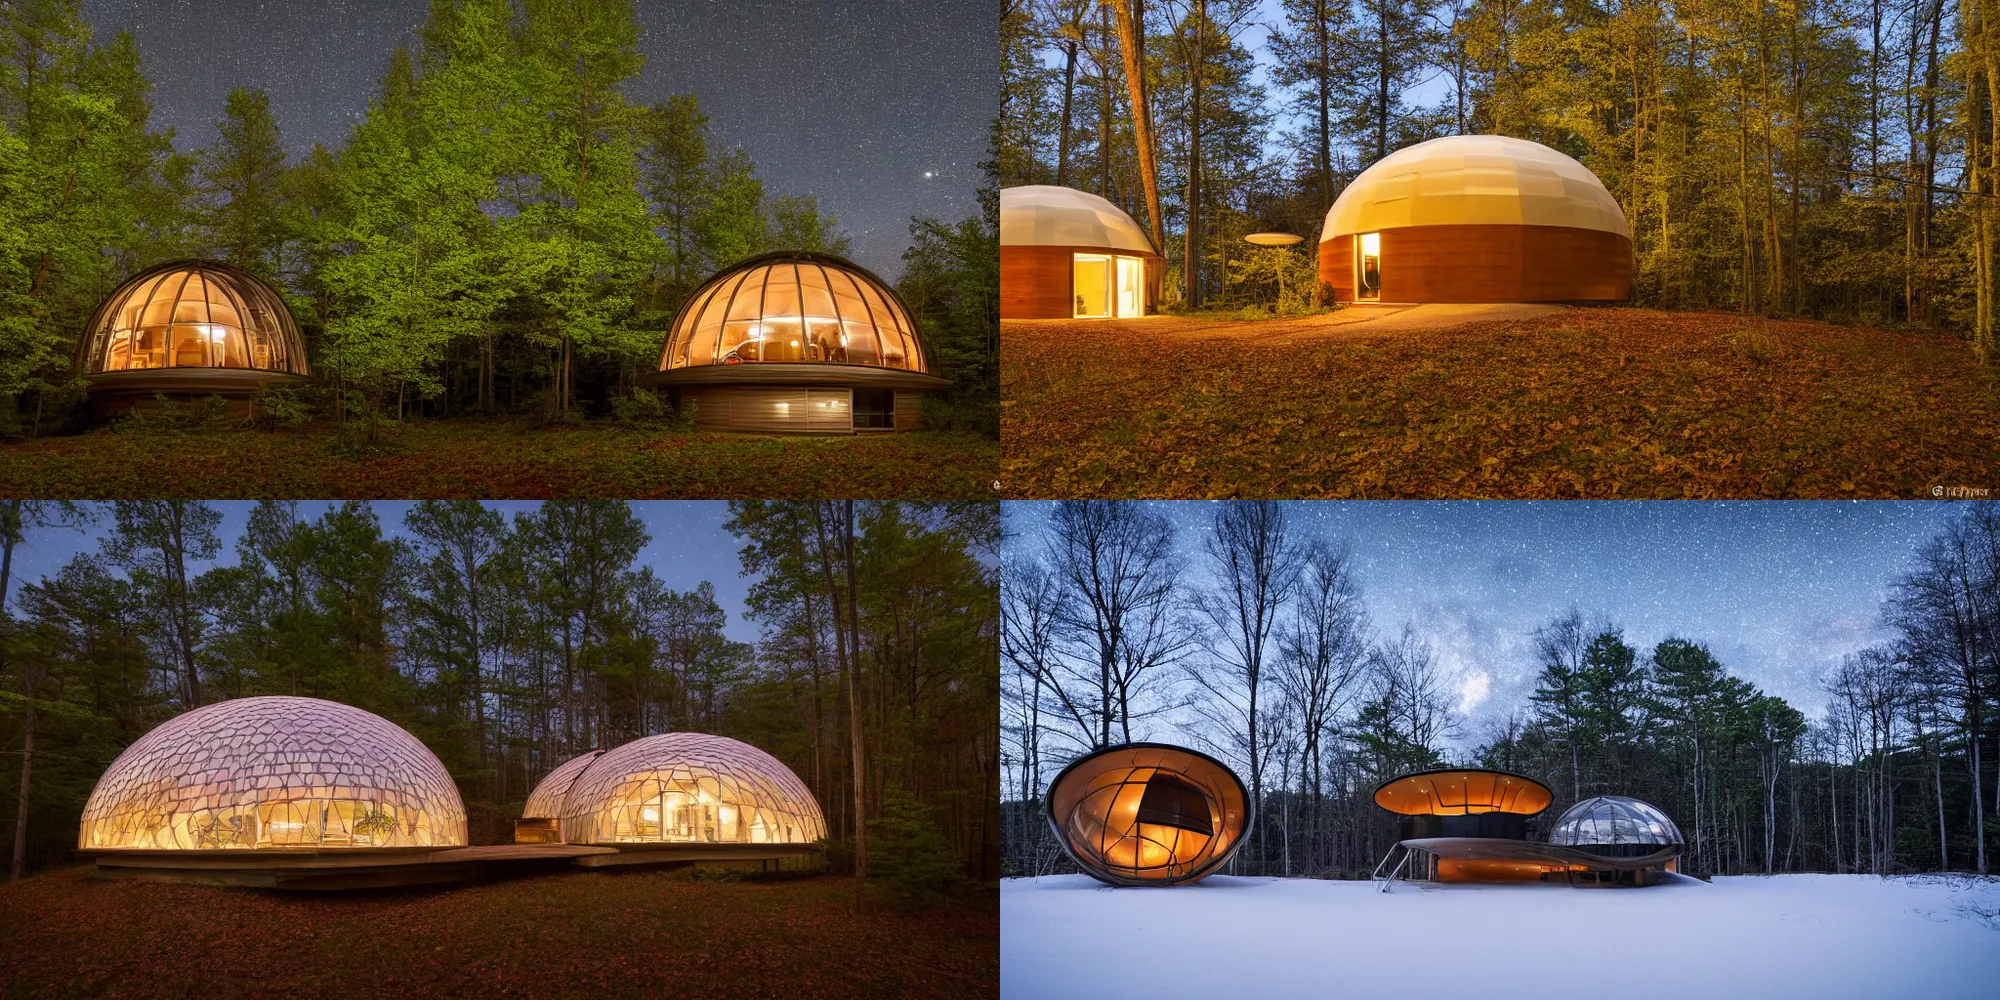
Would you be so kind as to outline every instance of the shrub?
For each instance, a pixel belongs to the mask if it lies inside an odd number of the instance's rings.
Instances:
[[[613,417],[620,422],[636,425],[647,425],[660,423],[667,420],[671,414],[671,409],[659,393],[646,387],[633,386],[615,391],[610,397],[610,408]]]
[[[934,822],[931,809],[893,782],[885,788],[882,811],[871,825],[869,848],[869,874],[880,878],[913,903],[934,903],[958,888],[963,880],[962,864]]]

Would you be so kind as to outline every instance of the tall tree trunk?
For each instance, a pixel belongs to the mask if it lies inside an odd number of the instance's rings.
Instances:
[[[1156,250],[1164,253],[1165,237],[1161,215],[1155,145],[1145,78],[1143,22],[1143,0],[1102,0],[1112,8],[1115,15],[1133,123],[1135,152],[1145,200],[1149,230]]]
[[[1056,186],[1069,186],[1068,170],[1072,136],[1073,102],[1079,42],[1072,38],[1066,38],[1062,46],[1065,56],[1064,83],[1058,142],[1056,180]]]

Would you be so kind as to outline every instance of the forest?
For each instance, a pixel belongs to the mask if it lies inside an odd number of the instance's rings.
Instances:
[[[2000,184],[2000,39],[1986,5],[1938,0],[1764,3],[1562,2],[1518,0],[1005,0],[1001,24],[1003,86],[997,148],[1002,184],[1063,184],[1103,195],[1141,219],[1168,257],[1167,303],[1182,308],[1276,302],[1282,312],[1312,308],[1312,248],[1252,250],[1240,237],[1271,228],[1314,238],[1342,186],[1379,158],[1412,143],[1451,134],[1500,134],[1538,141],[1583,161],[1621,203],[1633,229],[1635,305],[1913,326],[1963,337],[1985,363],[1995,354],[1995,200]]]
[[[192,707],[260,693],[323,697],[373,711],[411,731],[437,755],[459,784],[473,844],[511,842],[512,822],[536,781],[575,754],[663,731],[697,731],[735,737],[776,755],[812,789],[828,822],[830,866],[923,897],[993,878],[998,855],[997,503],[734,502],[725,528],[740,544],[741,573],[753,580],[745,609],[722,608],[710,582],[675,591],[638,556],[651,539],[633,504],[555,500],[509,517],[477,502],[419,502],[393,532],[368,502],[339,503],[316,514],[291,501],[257,503],[229,558],[220,535],[221,511],[205,502],[153,501],[94,504],[7,500],[0,508],[0,731],[9,763],[0,779],[13,876],[69,862],[81,809],[102,769],[149,728]],[[98,531],[99,545],[41,579],[10,581],[17,549],[83,529]],[[757,624],[758,642],[733,642],[723,631],[733,612]]]
[[[1498,723],[1467,732],[1458,690],[1430,644],[1409,626],[1384,632],[1371,619],[1352,553],[1337,537],[1308,529],[1271,501],[1220,504],[1199,543],[1181,544],[1171,520],[1138,504],[1065,501],[1006,555],[1002,615],[1005,764],[1003,873],[1028,876],[1073,870],[1051,835],[1040,796],[1065,763],[1089,749],[1141,738],[1193,746],[1228,762],[1253,792],[1258,820],[1230,870],[1241,874],[1364,878],[1395,842],[1395,823],[1370,797],[1379,782],[1408,771],[1444,765],[1486,765],[1542,780],[1556,796],[1542,823],[1591,794],[1633,795],[1666,809],[1688,841],[1680,870],[1694,874],[1991,872],[2000,814],[2000,718],[2000,505],[1969,504],[1917,550],[1913,570],[1885,582],[1884,640],[1846,655],[1822,680],[1826,707],[1812,716],[1731,671],[1700,636],[1669,636],[1649,649],[1631,646],[1618,624],[1573,610],[1549,618],[1532,635],[1536,688]]]
[[[512,414],[559,422],[593,416],[658,420],[665,404],[634,378],[657,367],[667,328],[686,295],[716,270],[773,248],[845,253],[847,240],[812,195],[769,191],[742,149],[721,148],[694,93],[643,106],[624,96],[643,64],[633,0],[433,0],[415,45],[398,49],[343,146],[288,159],[267,95],[243,86],[230,91],[212,148],[177,151],[170,130],[152,125],[143,53],[129,33],[96,40],[77,0],[8,0],[0,5],[0,399],[0,438],[76,427],[83,395],[69,356],[92,310],[122,278],[158,262],[191,256],[228,260],[279,284],[301,324],[320,387],[269,409],[339,418]],[[992,290],[997,272],[997,201],[989,191],[983,215],[962,220],[912,219],[898,289],[912,309],[936,369],[956,388],[929,410],[929,425],[997,433],[997,331]]]

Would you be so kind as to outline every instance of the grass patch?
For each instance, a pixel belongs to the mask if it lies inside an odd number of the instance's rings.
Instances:
[[[1948,337],[1805,322],[1746,323],[1740,316],[1619,309],[1574,309],[1535,319],[1478,324],[1448,331],[1348,331],[1302,322],[1259,324],[1177,323],[1007,324],[1003,340],[1003,482],[1010,497],[1592,497],[1597,498],[1920,497],[1936,486],[2000,487],[2000,375],[1978,367],[1966,344]]]
[[[842,437],[768,437],[694,432],[610,422],[536,426],[521,421],[467,420],[385,425],[369,437],[327,426],[275,433],[242,429],[149,427],[143,434],[110,426],[79,435],[0,443],[0,495],[25,497],[150,498],[166,497],[467,498],[646,497],[697,498],[887,497],[917,499],[993,499],[999,451],[997,441],[961,431]]]
[[[44,998],[114,998],[469,997],[990,997],[998,994],[998,906],[991,890],[916,913],[878,904],[856,914],[849,880],[831,876],[778,880],[695,878],[668,872],[564,873],[459,888],[303,893],[94,878],[79,866],[0,888],[0,995]]]

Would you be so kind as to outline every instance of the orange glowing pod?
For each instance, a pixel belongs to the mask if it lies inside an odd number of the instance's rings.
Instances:
[[[1120,886],[1169,885],[1198,881],[1224,866],[1246,838],[1254,816],[1248,794],[1241,780],[1222,762],[1194,750],[1159,743],[1129,743],[1096,750],[1071,762],[1052,782],[1046,801],[1049,821],[1066,853],[1084,872],[1108,884]]]

